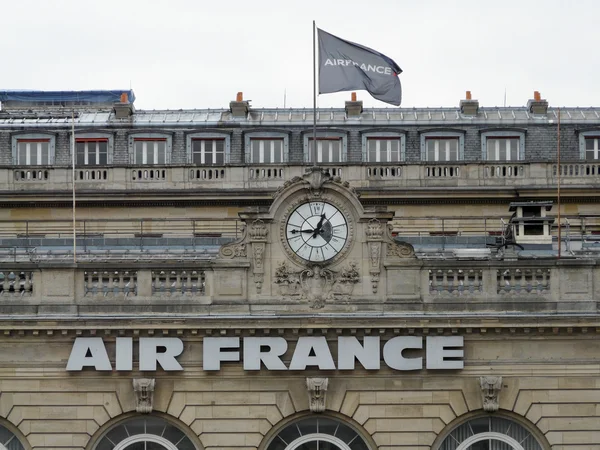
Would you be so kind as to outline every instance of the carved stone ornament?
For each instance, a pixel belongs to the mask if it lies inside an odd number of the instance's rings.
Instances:
[[[133,387],[135,395],[136,408],[136,412],[141,413],[147,414],[152,412],[153,406],[153,399],[155,384],[155,379],[141,378],[139,379],[133,379]]]
[[[380,266],[381,242],[369,242],[370,267],[369,271],[371,275],[372,289],[372,293],[377,293],[378,289],[378,285],[380,272]]]
[[[224,245],[220,248],[219,252],[219,256],[223,258],[229,258],[233,259],[238,258],[247,258],[247,250],[245,241],[247,228],[244,226],[241,231],[242,233],[242,237],[235,241]]]
[[[366,228],[366,232],[367,240],[371,241],[374,240],[382,240],[383,236],[383,228],[380,221],[376,219],[371,219],[368,223]]]
[[[262,242],[252,242],[253,258],[253,274],[257,293],[261,293],[264,279],[264,264],[263,262],[266,244]]]
[[[411,244],[404,242],[394,242],[392,243],[388,243],[387,248],[387,257],[406,258],[414,258],[415,256],[414,252],[414,248]]]
[[[306,378],[306,386],[308,391],[309,403],[309,407],[311,412],[316,413],[320,413],[326,410],[326,393],[328,386],[328,378]]]
[[[249,230],[249,236],[251,241],[266,242],[267,239],[268,229],[265,223],[261,220],[256,220],[250,225]]]
[[[312,309],[322,309],[328,301],[347,299],[352,294],[354,287],[361,279],[356,262],[351,262],[340,271],[333,271],[316,265],[304,270],[292,272],[284,261],[276,268],[274,282],[279,288],[279,294],[290,299],[307,300]]]
[[[479,382],[482,393],[483,407],[484,411],[489,412],[494,412],[498,411],[499,407],[499,394],[502,388],[502,376],[493,377],[495,376],[490,376],[488,377],[480,377]]]
[[[342,181],[339,176],[332,176],[328,168],[314,167],[307,167],[304,175],[301,177],[296,176],[284,183],[273,195],[274,199],[283,194],[285,190],[298,183],[307,184],[310,194],[313,198],[317,198],[321,196],[323,185],[327,183],[335,183],[347,189],[351,194],[359,199],[359,195],[354,187],[351,187],[347,181]]]

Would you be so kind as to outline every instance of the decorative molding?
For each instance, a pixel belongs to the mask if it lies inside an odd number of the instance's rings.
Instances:
[[[263,242],[252,242],[253,260],[253,274],[257,293],[261,294],[264,278],[264,257],[266,244]]]
[[[306,385],[308,393],[309,401],[309,407],[311,412],[316,413],[321,413],[325,411],[326,407],[326,394],[328,387],[328,378],[306,378]]]
[[[307,300],[312,309],[322,309],[328,301],[342,300],[352,295],[355,285],[359,282],[361,277],[356,262],[351,261],[339,271],[334,271],[315,265],[307,269],[295,272],[291,271],[286,262],[282,262],[275,270],[274,282],[279,288],[280,295],[290,299]]]
[[[404,242],[394,242],[392,243],[388,243],[387,248],[387,252],[386,257],[406,258],[415,258],[414,248],[411,244]]]
[[[253,222],[250,226],[249,231],[249,237],[251,241],[256,242],[267,242],[268,229],[266,224],[262,220],[258,219]]]
[[[366,236],[368,241],[378,240],[379,241],[383,239],[383,228],[380,221],[374,218],[369,221],[366,228]]]
[[[219,257],[232,259],[239,258],[247,258],[246,240],[246,236],[248,230],[244,223],[242,225],[241,234],[241,238],[233,242],[223,245],[219,250]]]
[[[496,412],[499,408],[499,395],[502,388],[502,376],[486,376],[484,377],[479,377],[479,382],[482,393],[483,407],[484,411],[489,412]]]
[[[369,242],[369,253],[370,267],[369,271],[371,275],[372,289],[372,293],[376,294],[378,290],[378,286],[379,278],[381,270],[380,268],[381,242]]]
[[[151,413],[153,409],[153,400],[155,385],[155,379],[143,378],[138,379],[133,379],[133,387],[135,395],[136,408],[136,412],[146,414]]]

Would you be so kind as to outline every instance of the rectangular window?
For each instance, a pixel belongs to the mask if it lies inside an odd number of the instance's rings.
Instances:
[[[147,165],[151,165],[166,164],[166,153],[167,141],[163,138],[158,138],[154,139],[134,139],[135,162],[136,164]]]
[[[108,139],[88,138],[90,139],[84,138],[80,139],[76,139],[76,146],[77,164],[78,166],[91,165],[104,165],[108,164]]]
[[[198,165],[221,165],[225,164],[225,139],[221,138],[222,139],[192,139],[192,163]]]
[[[585,137],[585,159],[588,161],[595,161],[600,160],[600,137]]]
[[[387,138],[369,137],[367,140],[367,154],[368,162],[397,162],[401,161],[401,140],[398,138]]]
[[[50,139],[21,139],[17,141],[17,165],[49,165],[49,159]]]
[[[459,139],[452,137],[437,137],[433,138],[426,138],[426,147],[427,161],[457,161],[459,158]]]
[[[251,162],[254,163],[268,164],[273,163],[282,163],[284,160],[284,139],[270,139],[252,138],[250,140]]]
[[[316,162],[321,163],[336,163],[343,162],[343,143],[341,138],[317,138],[316,157]],[[309,137],[308,146],[308,161],[312,163],[313,153],[313,139]]]
[[[519,148],[520,146],[519,137],[491,137],[486,140],[487,152],[487,160],[492,161],[515,161],[519,159]]]

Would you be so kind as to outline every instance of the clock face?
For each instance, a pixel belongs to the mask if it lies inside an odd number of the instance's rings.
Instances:
[[[348,239],[348,225],[344,214],[331,203],[320,201],[302,203],[292,211],[287,221],[285,231],[288,244],[292,251],[302,259],[313,262],[324,262],[333,258],[342,251]]]

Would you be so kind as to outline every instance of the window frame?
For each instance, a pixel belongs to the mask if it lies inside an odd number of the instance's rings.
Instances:
[[[186,158],[189,164],[193,165],[195,167],[220,167],[220,164],[195,164],[193,161],[193,140],[224,140],[224,160],[223,165],[228,165],[230,161],[231,134],[227,133],[214,133],[202,132],[200,133],[191,133],[186,136]]]
[[[582,132],[579,134],[579,138],[580,156],[581,160],[585,162],[588,161],[592,163],[600,162],[600,130],[590,130],[588,131]],[[586,146],[586,139],[596,139],[598,143],[597,145],[598,149],[596,152],[598,156],[598,159],[586,160],[587,153]]]
[[[114,136],[109,133],[79,133],[75,132],[75,158],[77,162],[77,143],[79,139],[88,141],[92,142],[106,140],[107,142],[107,161],[106,165],[112,165],[113,161],[114,147]],[[105,165],[97,164],[94,165],[86,164],[81,165],[77,164],[78,167],[101,167]]]
[[[486,131],[481,133],[481,148],[482,160],[486,162],[503,163],[501,162],[509,163],[516,161],[524,161],[525,157],[525,133],[521,131],[512,131],[506,130],[504,131]],[[519,138],[519,143],[518,152],[516,160],[503,159],[499,160],[487,159],[487,140],[497,138],[504,139],[512,137]]]
[[[347,133],[343,132],[335,132],[331,131],[326,132],[322,131],[321,132],[317,131],[316,136],[316,141],[341,140],[341,157],[339,162],[323,162],[317,161],[316,164],[329,164],[333,165],[337,164],[346,163],[348,158],[347,145]],[[312,164],[311,155],[309,144],[313,137],[313,133],[309,131],[304,133],[303,142],[303,151],[304,163]]]
[[[133,133],[129,135],[129,160],[131,165],[138,166],[144,166],[142,167],[169,165],[171,160],[172,148],[172,136],[164,133],[145,133]],[[145,164],[136,161],[136,157],[135,144],[136,140],[156,141],[161,140],[165,140],[165,164]]]
[[[55,155],[56,137],[54,134],[46,133],[24,133],[22,134],[17,134],[12,136],[12,149],[13,165],[19,167],[45,167],[54,165],[55,161]],[[32,164],[20,163],[18,160],[18,147],[19,141],[29,141],[27,140],[34,141],[40,141],[38,142],[48,141],[48,164]]]
[[[246,164],[259,165],[263,164],[267,165],[286,164],[289,160],[289,136],[287,133],[279,132],[266,132],[257,131],[253,132],[245,133],[244,138],[245,149],[244,154],[244,159]],[[279,163],[269,162],[256,162],[252,160],[252,140],[279,140],[283,140],[282,156],[283,160]]]
[[[406,161],[406,133],[388,132],[367,132],[362,134],[362,161],[371,164],[398,164]],[[368,147],[369,139],[377,139],[388,140],[399,139],[400,143],[399,152],[400,150],[399,158],[400,158],[398,162],[392,161],[381,162],[373,161],[369,161],[369,151]]]
[[[420,137],[421,153],[421,161],[423,162],[432,163],[451,164],[464,161],[464,133],[456,131],[430,131],[421,133]],[[452,139],[458,139],[458,160],[438,161],[431,161],[427,159],[427,143],[428,139],[445,139],[443,138]]]

